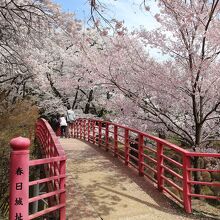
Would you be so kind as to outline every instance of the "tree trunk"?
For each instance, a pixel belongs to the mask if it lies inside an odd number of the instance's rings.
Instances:
[[[196,168],[200,168],[199,159],[199,157],[194,157],[193,162],[193,167]],[[199,171],[194,171],[196,172],[193,172],[194,181],[200,181],[200,179],[201,175]],[[194,185],[194,190],[195,194],[200,194],[201,192],[201,185],[197,184]]]
[[[84,113],[87,114],[89,113],[90,108],[90,104],[93,99],[93,90],[90,90],[88,100],[85,107]]]
[[[79,86],[78,85],[77,89],[74,100],[72,105],[72,109],[76,109],[75,108],[77,102],[79,90]]]
[[[201,125],[196,125],[196,135],[195,148],[192,150],[196,151],[196,147],[200,147],[200,143],[201,137],[202,128]],[[193,173],[194,181],[200,181],[201,176],[201,172],[199,171],[194,171]],[[196,168],[201,168],[200,165],[199,161],[199,157],[194,157],[193,160],[193,167]],[[194,186],[194,190],[195,194],[200,194],[201,192],[201,185],[199,184],[195,184]]]
[[[61,94],[54,85],[54,83],[52,79],[50,74],[48,73],[46,73],[48,81],[49,81],[51,88],[55,96],[60,98],[64,105],[65,106],[68,108],[70,107],[70,104],[66,95],[64,94],[65,95],[61,95]]]
[[[164,139],[166,139],[166,134],[163,130],[159,130],[158,133],[159,138]]]

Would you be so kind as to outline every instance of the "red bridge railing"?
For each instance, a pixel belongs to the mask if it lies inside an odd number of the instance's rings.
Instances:
[[[193,172],[200,172],[200,174],[214,173],[220,176],[220,170],[211,168],[207,169],[203,168],[194,168],[192,162],[196,157],[200,158],[214,158],[220,162],[220,154],[208,153],[202,153],[190,152],[179,147],[164,140],[140,131],[124,126],[109,122],[89,119],[78,119],[73,125],[72,133],[75,138],[79,138],[104,148],[106,151],[110,151],[114,156],[120,158],[127,165],[133,166],[138,171],[140,176],[146,176],[151,181],[156,184],[158,189],[175,200],[183,206],[186,212],[191,213],[192,211],[192,206],[191,202],[193,197],[199,197],[209,199],[220,200],[220,195],[218,194],[213,195],[199,194],[194,193],[194,185],[206,186],[220,188],[220,182],[203,180],[199,181],[195,181],[193,178]]]
[[[65,210],[66,204],[65,183],[66,171],[66,156],[54,132],[46,120],[40,118],[36,125],[36,138],[40,146],[43,157],[42,159],[33,160],[29,160],[29,151],[30,141],[29,139],[20,137],[12,139],[10,143],[12,148],[10,164],[10,220],[20,219],[21,220],[34,219],[59,210],[59,214],[53,219],[58,219],[57,216],[62,220],[66,220],[66,214]],[[29,170],[31,169],[36,171],[42,167],[45,175],[41,179],[29,180]],[[29,196],[30,188],[34,186],[42,187],[45,193],[37,195]],[[30,213],[30,205],[36,204],[41,200],[45,201],[43,206],[40,210],[36,207],[34,213]]]

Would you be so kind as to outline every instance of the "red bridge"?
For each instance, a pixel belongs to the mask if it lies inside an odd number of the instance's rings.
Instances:
[[[36,123],[36,139],[40,147],[41,159],[29,160],[29,150],[30,140],[19,137],[11,141],[12,148],[10,170],[10,220],[19,220],[36,219],[42,215],[42,219],[96,220],[94,219],[117,220],[176,219],[192,219],[191,215],[182,213],[180,206],[187,213],[192,213],[192,202],[196,197],[216,200],[220,200],[219,194],[208,195],[194,193],[194,185],[207,186],[216,189],[220,187],[220,182],[214,181],[194,181],[192,173],[196,172],[220,175],[220,170],[215,169],[195,168],[191,165],[194,158],[207,159],[214,158],[220,160],[220,154],[190,152],[164,140],[134,129],[113,123],[90,119],[78,119],[74,124],[72,131],[72,138],[59,140],[46,120],[42,119]]]

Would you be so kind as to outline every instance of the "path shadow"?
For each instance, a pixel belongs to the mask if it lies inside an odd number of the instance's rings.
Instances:
[[[73,196],[74,197],[80,200],[76,202],[73,198],[73,202],[78,203],[74,205],[76,212],[76,216],[71,218],[71,216],[67,219],[72,219],[76,220],[81,219],[86,219],[90,217],[94,219],[105,219],[104,217],[115,211],[121,203],[123,197],[149,207],[163,212],[172,214],[174,218],[178,219],[178,217],[187,217],[191,219],[201,219],[207,220],[212,218],[205,218],[194,216],[190,214],[185,214],[183,210],[167,197],[159,192],[151,182],[147,178],[138,176],[137,171],[132,167],[125,166],[122,161],[114,157],[110,152],[106,152],[103,148],[96,146],[85,141],[79,140],[82,142],[90,146],[92,150],[85,149],[73,151],[71,150],[66,151],[69,158],[76,158],[74,163],[75,175],[71,177],[74,185]],[[110,174],[103,177],[101,181],[99,179],[93,180],[84,188],[77,183],[78,175],[81,173],[86,174],[94,171],[99,172],[100,171]],[[128,176],[129,178],[130,184],[135,184],[143,190],[154,202],[149,202],[137,196],[131,195],[125,186],[128,182]],[[92,166],[85,166],[84,163],[91,161]],[[97,191],[101,189],[103,193],[97,195]],[[88,206],[90,207],[87,211],[84,206]],[[123,204],[124,208],[130,208],[125,206],[128,204]],[[115,176],[114,170],[118,170]]]

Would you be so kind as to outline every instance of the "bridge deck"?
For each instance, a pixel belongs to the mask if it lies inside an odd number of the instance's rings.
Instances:
[[[122,162],[115,158],[110,153],[106,153],[103,149],[75,139],[59,139],[66,152],[68,157],[67,164],[67,219],[72,220],[152,220],[190,219],[194,219],[190,216],[186,217],[183,213],[172,208],[172,204],[152,186],[152,184],[147,182],[143,177],[139,177],[136,172],[124,166]]]

